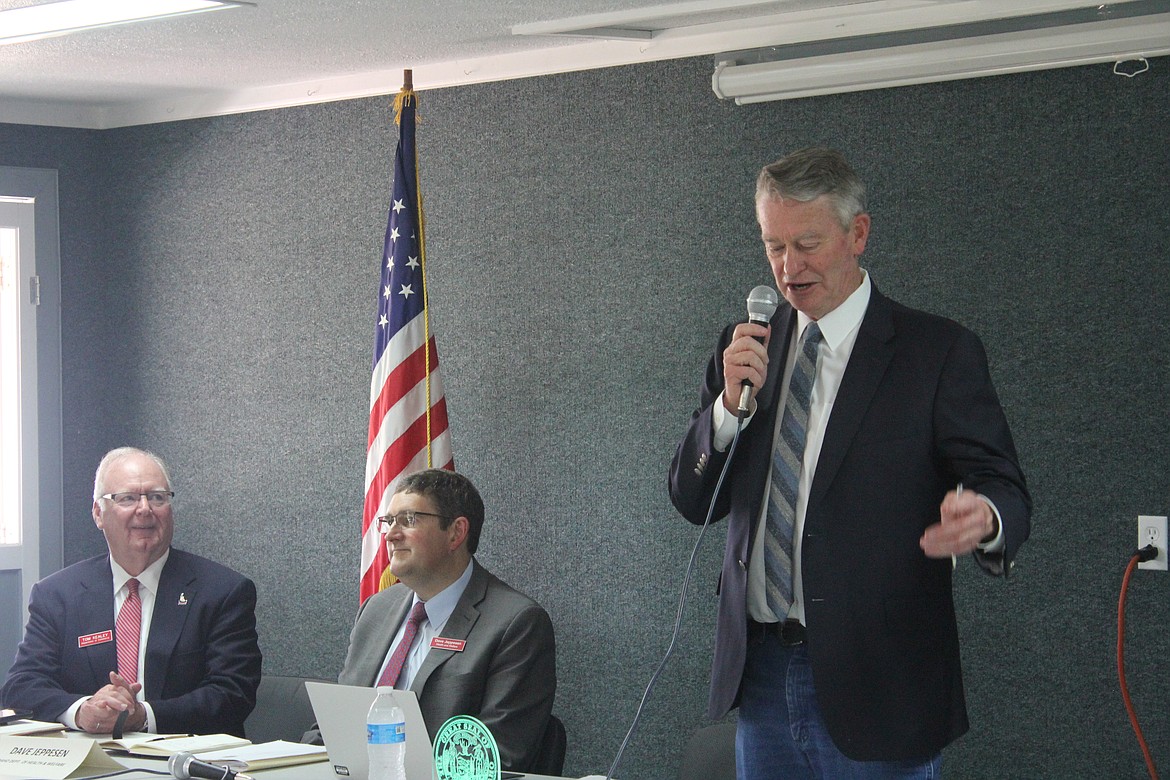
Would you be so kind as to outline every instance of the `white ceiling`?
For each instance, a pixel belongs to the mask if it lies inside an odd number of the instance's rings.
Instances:
[[[1133,0],[1103,4],[1098,0],[694,0],[665,4],[659,0],[253,0],[254,6],[86,31],[60,37],[0,46],[0,122],[103,128],[393,93],[401,87],[403,69],[412,68],[416,90],[730,51],[798,42],[904,30],[1071,9],[1099,8],[1100,14]],[[0,9],[40,4],[46,0],[0,0]]]

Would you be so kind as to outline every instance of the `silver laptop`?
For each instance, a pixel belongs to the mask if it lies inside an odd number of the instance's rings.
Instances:
[[[369,780],[369,773],[366,738],[366,720],[371,705],[376,695],[376,688],[340,685],[309,680],[305,685],[334,773],[337,777],[349,780]],[[407,738],[406,771],[409,778],[434,778],[431,741],[414,692],[407,690],[396,690],[393,695],[405,714]]]

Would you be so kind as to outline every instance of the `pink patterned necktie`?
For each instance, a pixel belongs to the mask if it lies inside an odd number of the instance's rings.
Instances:
[[[138,681],[138,667],[142,612],[142,606],[138,591],[139,582],[132,578],[127,582],[128,594],[120,610],[115,623],[116,646],[119,675],[129,683]]]
[[[419,626],[427,617],[424,603],[420,601],[414,606],[408,619],[402,639],[396,648],[377,683],[378,686],[395,686],[403,668]]]

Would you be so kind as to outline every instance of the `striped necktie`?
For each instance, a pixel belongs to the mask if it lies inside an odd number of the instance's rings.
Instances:
[[[128,594],[116,618],[115,628],[118,674],[130,684],[138,681],[138,667],[142,612],[142,606],[138,590],[139,582],[133,578],[127,581]]]
[[[823,337],[815,321],[807,327],[792,371],[778,439],[772,457],[771,480],[768,501],[764,558],[767,584],[767,603],[778,619],[784,621],[792,602],[793,594],[793,541],[798,488],[806,442],[811,393],[815,381],[818,359],[818,347]]]

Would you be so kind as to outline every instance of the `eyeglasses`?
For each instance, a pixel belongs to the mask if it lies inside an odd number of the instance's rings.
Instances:
[[[161,508],[169,505],[175,494],[171,491],[152,491],[144,493],[127,492],[111,493],[100,496],[101,499],[111,500],[118,506],[124,508],[132,508],[137,506],[142,498],[146,498],[149,505],[154,508]]]
[[[390,532],[392,524],[397,524],[400,528],[409,529],[416,527],[419,521],[419,518],[424,516],[435,517],[442,519],[453,519],[448,516],[429,512],[408,510],[395,514],[388,514],[377,518],[382,534]]]

